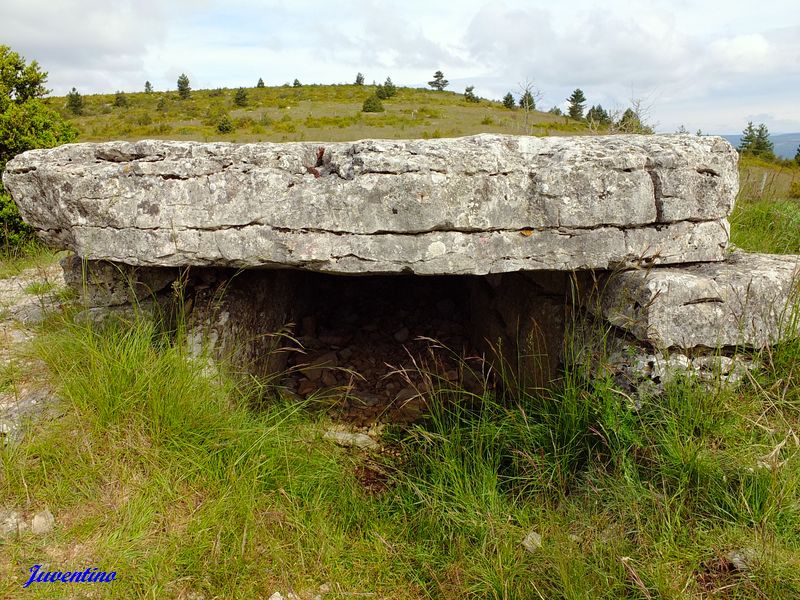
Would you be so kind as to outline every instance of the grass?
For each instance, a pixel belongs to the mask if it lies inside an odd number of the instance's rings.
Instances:
[[[791,193],[792,185],[800,185],[800,166],[778,166],[755,159],[744,157],[740,164],[740,191],[735,208],[731,216],[732,242],[739,247],[749,251],[788,254],[800,254],[800,199],[793,198]]]
[[[66,111],[66,98],[50,97],[47,102],[75,124],[80,132],[79,141],[157,138],[207,141],[218,140],[243,142],[264,141],[340,141],[370,138],[411,138],[452,137],[486,132],[539,135],[589,133],[586,125],[561,116],[535,111],[530,114],[527,133],[523,111],[506,109],[498,102],[483,100],[477,103],[467,102],[462,94],[400,87],[397,95],[383,102],[385,112],[373,114],[362,112],[363,101],[375,92],[375,85],[308,85],[297,88],[285,86],[247,89],[248,106],[240,107],[234,103],[235,90],[194,90],[189,100],[180,100],[176,92],[126,94],[128,106],[114,106],[115,94],[84,96],[85,109],[80,117]],[[217,126],[224,116],[229,117],[235,129],[229,133],[220,133]]]
[[[47,506],[57,516],[55,532],[45,537],[26,536],[0,541],[0,597],[18,597],[29,566],[44,562],[55,568],[101,567],[118,572],[115,585],[90,588],[94,598],[266,598],[278,590],[312,598],[323,583],[331,586],[326,598],[491,598],[675,598],[800,598],[800,381],[800,341],[786,343],[762,355],[762,371],[735,390],[701,389],[689,381],[674,381],[661,401],[647,401],[636,411],[607,382],[570,371],[562,388],[544,396],[501,397],[449,389],[435,391],[432,416],[424,423],[410,428],[387,428],[380,453],[343,450],[321,439],[329,424],[325,415],[307,404],[285,401],[267,389],[211,375],[187,356],[183,346],[144,320],[94,328],[65,317],[48,321],[28,351],[46,363],[65,410],[59,419],[36,425],[20,445],[0,449],[0,504],[32,513]],[[248,91],[250,106],[232,109],[232,90],[194,92],[192,101],[167,98],[156,116],[159,95],[130,95],[128,108],[113,108],[111,95],[87,97],[87,115],[77,120],[84,139],[156,137],[238,140],[338,139],[456,135],[493,130],[519,134],[520,115],[486,102],[469,106],[456,94],[403,89],[382,115],[361,115],[359,109],[371,86],[308,86]],[[733,243],[747,250],[800,253],[800,212],[788,191],[799,170],[744,159],[741,164],[742,188],[732,220]],[[0,278],[54,260],[54,255],[40,250],[0,263]],[[64,589],[40,583],[25,590],[26,598],[62,598]],[[228,112],[238,129],[228,136],[218,134],[213,120]],[[572,125],[546,114],[536,125],[540,133]],[[520,543],[531,530],[542,535],[542,548],[529,554]],[[13,388],[19,375],[12,366],[0,372],[0,391]],[[732,552],[748,558],[746,571],[731,568]]]
[[[241,387],[222,376],[211,376],[145,320],[100,329],[54,319],[36,340],[32,352],[47,363],[67,414],[39,428],[20,446],[3,450],[0,504],[34,510],[51,507],[58,526],[51,537],[26,536],[6,541],[0,565],[0,596],[15,597],[27,567],[44,559],[66,569],[76,562],[117,570],[119,582],[94,592],[111,598],[190,597],[254,598],[290,589],[309,599],[323,582],[332,585],[332,597],[369,593],[385,598],[695,598],[711,590],[723,598],[792,598],[800,595],[800,507],[797,503],[800,468],[796,436],[800,422],[800,393],[797,384],[800,343],[786,344],[765,357],[766,372],[736,392],[706,391],[686,382],[674,384],[665,398],[633,411],[605,381],[590,381],[579,372],[568,374],[564,388],[545,397],[504,398],[443,388],[435,394],[431,419],[421,426],[387,431],[382,442],[389,452],[371,454],[340,449],[322,440],[326,417],[305,405],[274,398],[253,408],[265,390]],[[725,555],[735,549],[754,555],[748,572],[728,571]],[[531,529],[542,535],[543,547],[532,555],[520,543]],[[32,597],[57,597],[60,592],[44,584],[25,590]],[[363,484],[363,473],[383,474],[381,492]]]

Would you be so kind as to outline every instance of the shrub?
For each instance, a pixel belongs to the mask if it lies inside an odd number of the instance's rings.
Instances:
[[[36,148],[48,148],[72,141],[77,135],[75,128],[44,103],[41,98],[48,92],[44,86],[48,74],[40,70],[35,60],[26,66],[24,58],[6,46],[0,45],[0,173],[4,170],[7,162],[19,153]],[[7,250],[25,241],[31,234],[31,230],[22,220],[15,205],[0,183],[0,248]]]
[[[362,108],[362,112],[369,112],[373,113],[382,112],[385,110],[378,96],[374,95],[367,98],[364,102]]]
[[[790,185],[789,191],[788,193],[790,198],[796,199],[800,199],[800,181],[793,181]]]
[[[464,96],[466,101],[468,102],[477,103],[481,101],[474,93],[474,86],[469,86],[465,88]]]
[[[71,91],[67,95],[67,109],[75,115],[80,115],[83,113],[83,109],[84,105],[82,95],[73,87]]]
[[[117,91],[115,95],[114,104],[115,107],[127,107],[129,103],[126,95],[121,91]]]
[[[243,107],[247,105],[248,101],[247,94],[245,89],[240,87],[237,90],[234,97],[234,104],[238,106]]]
[[[221,117],[217,123],[217,132],[224,134],[230,133],[234,131],[234,125],[229,116],[226,114],[221,116]]]

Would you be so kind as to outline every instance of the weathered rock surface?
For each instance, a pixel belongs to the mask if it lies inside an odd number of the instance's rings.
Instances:
[[[143,266],[295,267],[338,273],[480,274],[525,270],[606,268],[622,264],[664,264],[722,260],[728,239],[727,220],[737,191],[736,152],[721,138],[686,136],[625,136],[545,138],[482,135],[461,139],[376,141],[346,143],[234,144],[154,141],[78,144],[24,153],[8,163],[3,179],[25,218],[51,245],[74,250],[80,257]]]
[[[133,304],[153,297],[173,282],[178,275],[177,269],[134,267],[124,264],[101,261],[88,261],[72,254],[61,260],[65,282],[75,293],[81,304],[91,307],[106,307]]]
[[[595,307],[609,322],[657,348],[680,348],[738,346],[761,348],[800,334],[800,315],[798,311],[798,284],[800,280],[800,255],[775,255],[735,252],[724,262],[636,270],[613,274],[600,282],[601,300]]]

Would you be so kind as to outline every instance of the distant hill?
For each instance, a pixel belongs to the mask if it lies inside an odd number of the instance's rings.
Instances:
[[[776,156],[789,159],[793,159],[800,145],[800,132],[796,133],[792,133],[775,135],[771,135],[770,139],[774,144]],[[734,147],[738,147],[742,135],[722,135],[722,137],[729,141]]]

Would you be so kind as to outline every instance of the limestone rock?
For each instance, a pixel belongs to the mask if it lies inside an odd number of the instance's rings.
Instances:
[[[51,512],[47,509],[46,509],[35,514],[31,523],[31,532],[36,535],[44,535],[52,531],[55,523],[55,519]]]
[[[523,270],[606,268],[621,264],[662,264],[721,260],[728,240],[727,220],[737,191],[736,151],[721,138],[688,136],[607,136],[546,138],[483,135],[456,139],[341,142],[335,143],[241,144],[155,141],[78,144],[27,152],[10,161],[2,178],[27,220],[50,245],[74,250],[80,257],[143,266],[295,267],[338,273],[482,274]]]
[[[628,332],[640,340],[662,349],[675,347],[687,349],[697,347],[743,346],[760,348],[800,334],[800,315],[798,311],[798,282],[800,278],[800,256],[755,254],[735,252],[724,262],[629,271],[614,274],[601,282],[602,296],[596,309],[612,324]]]
[[[63,258],[61,262],[66,284],[75,291],[80,302],[85,306],[94,307],[115,306],[134,303],[153,297],[174,281],[178,275],[177,269],[169,268],[136,268],[125,264],[102,261],[85,261],[74,255]]]
[[[0,509],[0,539],[18,535],[29,527],[18,511],[6,509]]]
[[[534,553],[539,550],[542,546],[542,536],[535,531],[530,531],[525,537],[522,542],[522,546],[530,553]]]
[[[338,430],[329,430],[324,433],[323,438],[343,447],[354,447],[364,449],[374,449],[378,447],[378,443],[369,436],[362,433],[355,433]]]

